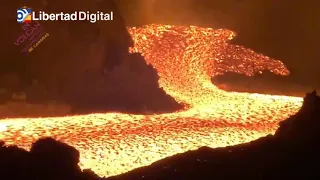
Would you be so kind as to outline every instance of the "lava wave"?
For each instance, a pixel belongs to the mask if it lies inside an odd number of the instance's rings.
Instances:
[[[151,64],[157,69],[160,76],[159,85],[179,102],[189,104],[190,108],[180,112],[155,115],[136,115],[116,113],[98,114],[49,118],[4,119],[0,121],[0,139],[9,144],[14,144],[24,148],[29,149],[32,142],[41,137],[50,136],[67,143],[77,148],[81,154],[80,164],[81,168],[90,168],[101,176],[113,176],[143,166],[172,155],[205,146],[218,147],[233,145],[250,141],[274,132],[278,126],[278,122],[297,112],[302,104],[302,98],[292,97],[230,92],[226,92],[218,89],[210,82],[210,77],[229,71],[251,75],[258,71],[269,70],[280,75],[289,75],[288,69],[279,61],[274,60],[240,46],[232,45],[227,42],[236,35],[231,31],[222,29],[218,30],[196,27],[173,26],[163,25],[148,25],[137,28],[128,28],[135,42],[132,52],[141,52],[145,57],[147,62]]]

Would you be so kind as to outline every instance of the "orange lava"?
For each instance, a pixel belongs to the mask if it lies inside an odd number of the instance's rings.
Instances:
[[[90,168],[101,176],[113,176],[143,166],[172,155],[205,146],[218,147],[233,145],[250,141],[274,132],[277,127],[278,122],[297,112],[302,104],[302,99],[297,97],[278,96],[230,92],[225,92],[216,88],[210,81],[210,76],[223,73],[227,71],[233,71],[250,75],[257,71],[268,69],[278,74],[285,75],[289,73],[282,63],[239,46],[231,45],[227,43],[234,35],[233,31],[191,27],[155,25],[150,25],[139,28],[128,28],[136,44],[131,50],[141,52],[145,57],[148,63],[152,64],[158,71],[160,76],[160,86],[164,88],[168,94],[172,95],[177,101],[190,104],[190,109],[180,112],[157,115],[135,115],[116,113],[96,114],[55,118],[38,118],[6,119],[0,121],[0,138],[8,144],[15,144],[21,147],[28,149],[33,142],[40,137],[50,136],[76,147],[81,152],[81,168]]]

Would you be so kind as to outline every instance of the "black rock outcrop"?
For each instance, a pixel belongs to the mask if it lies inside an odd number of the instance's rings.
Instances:
[[[50,138],[45,138],[39,140],[32,145],[30,152],[15,146],[5,146],[4,143],[1,143],[0,152],[0,169],[1,179],[20,180],[33,180],[37,179],[50,180],[93,180],[97,179],[97,175],[90,171],[86,170],[82,172],[78,165],[79,159],[79,152],[74,148],[68,145]]]
[[[233,72],[227,72],[221,75],[218,75],[211,78],[211,82],[216,86],[221,89],[226,91],[237,92],[259,93],[262,94],[283,95],[288,96],[297,96],[302,97],[306,94],[304,93],[313,89],[307,86],[304,86],[295,82],[292,76],[283,76],[277,75],[269,71],[262,71],[251,76],[246,76],[246,75]]]
[[[9,98],[11,92],[27,92],[27,101],[31,103],[45,103],[52,100],[73,105],[73,113],[88,113],[112,111],[120,111],[141,113],[152,112],[163,112],[174,111],[182,107],[175,100],[159,87],[157,71],[145,62],[142,56],[129,53],[129,49],[133,44],[133,40],[128,32],[124,21],[113,0],[107,0],[86,2],[70,1],[66,2],[58,1],[32,1],[21,2],[21,4],[6,2],[6,6],[12,11],[10,16],[3,16],[2,22],[9,22],[3,31],[7,34],[4,38],[1,45],[0,76],[0,88],[8,88]],[[71,12],[82,10],[93,12],[113,13],[113,20],[107,21],[98,21],[94,23],[87,21],[35,21],[25,24],[17,24],[16,19],[16,9],[24,5],[35,11],[41,10],[47,13],[64,12]],[[46,88],[40,93],[30,92],[31,87],[35,86],[34,81]],[[17,78],[15,85],[9,86],[8,74]]]

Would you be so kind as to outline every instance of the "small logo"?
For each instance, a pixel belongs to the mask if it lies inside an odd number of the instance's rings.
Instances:
[[[19,8],[17,11],[17,22],[20,23],[26,23],[31,22],[32,19],[31,14],[32,11],[31,8],[30,8],[22,7],[24,8]]]

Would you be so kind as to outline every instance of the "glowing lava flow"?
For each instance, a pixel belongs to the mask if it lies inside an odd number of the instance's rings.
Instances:
[[[143,166],[172,155],[205,146],[215,147],[233,145],[250,141],[274,132],[277,127],[277,123],[297,111],[302,103],[302,98],[242,93],[228,93],[217,89],[210,81],[210,75],[220,74],[227,71],[234,71],[250,75],[255,71],[269,69],[275,73],[285,75],[289,73],[281,62],[265,57],[245,48],[228,44],[227,41],[234,36],[233,32],[226,30],[217,30],[194,27],[181,27],[157,25],[151,25],[138,28],[130,28],[129,30],[136,43],[132,51],[139,51],[145,56],[146,60],[158,70],[160,77],[160,85],[171,95],[181,102],[185,102],[191,105],[191,109],[181,112],[158,115],[132,115],[116,113],[84,115],[56,118],[8,119],[0,121],[0,138],[8,144],[15,144],[28,149],[32,142],[40,137],[51,136],[75,147],[81,152],[81,168],[91,168],[98,174],[102,176],[109,176],[119,174]]]

